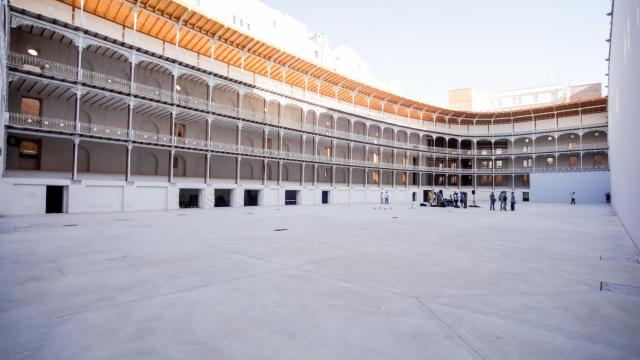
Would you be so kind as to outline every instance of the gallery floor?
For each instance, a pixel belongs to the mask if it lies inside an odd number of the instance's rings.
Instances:
[[[640,255],[608,205],[526,204],[513,213],[488,212],[487,208],[471,209],[413,208],[400,204],[384,211],[372,205],[226,209],[0,218],[0,358],[5,359],[531,359],[627,359],[640,357]]]

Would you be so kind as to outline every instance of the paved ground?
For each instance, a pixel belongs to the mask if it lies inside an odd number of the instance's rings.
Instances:
[[[640,286],[640,264],[620,258],[635,258],[639,255],[607,205],[537,205],[522,206],[517,213],[489,213],[486,208],[465,210],[397,207],[385,211],[366,206],[251,208],[8,218],[0,219],[0,358],[5,359],[472,359],[640,359],[640,297],[629,291],[600,291],[600,281]]]

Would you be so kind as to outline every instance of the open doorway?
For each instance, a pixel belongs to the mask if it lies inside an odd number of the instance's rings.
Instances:
[[[428,202],[431,196],[432,192],[431,190],[423,190],[423,202]]]
[[[250,190],[246,189],[248,190],[244,190],[244,206],[258,206],[259,204],[259,190]]]
[[[230,207],[231,205],[231,200],[232,190],[230,189],[215,189],[214,192],[214,207]]]
[[[200,208],[200,189],[192,189],[181,188],[179,191],[179,208]]]
[[[285,190],[285,205],[297,205],[298,203],[298,197],[299,191],[295,190]]]
[[[54,213],[64,213],[64,186],[46,186],[46,196],[45,213],[49,214]]]
[[[331,193],[327,190],[323,190],[325,191],[322,191],[322,204],[329,204],[329,193]]]

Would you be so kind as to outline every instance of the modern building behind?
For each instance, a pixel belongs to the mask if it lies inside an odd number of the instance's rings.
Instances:
[[[526,108],[518,111],[456,111],[405,98],[350,77],[252,35],[246,23],[250,16],[222,21],[195,6],[189,8],[178,1],[70,0],[12,0],[3,9],[6,22],[0,56],[5,75],[1,83],[4,95],[0,179],[0,214],[147,210],[199,207],[379,202],[381,192],[389,192],[393,202],[423,201],[431,191],[476,193],[477,199],[486,199],[491,191],[513,191],[521,201],[567,201],[568,190],[580,189],[579,199],[584,202],[602,202],[609,187],[607,98],[599,98]]]
[[[640,193],[637,182],[640,177],[640,158],[636,149],[640,132],[640,1],[632,0],[614,0],[612,7],[612,22],[610,42],[609,83],[609,114],[611,125],[611,160],[612,204],[618,216],[637,246],[640,242]]]
[[[596,99],[602,97],[602,87],[600,83],[573,86],[563,85],[553,85],[511,90],[487,94],[479,94],[475,92],[470,88],[457,89],[449,91],[449,107],[453,109],[467,111],[503,111],[520,110],[529,108]]]

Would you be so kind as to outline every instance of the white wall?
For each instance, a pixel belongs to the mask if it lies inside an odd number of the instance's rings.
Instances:
[[[610,163],[612,179],[612,202],[614,209],[631,237],[637,244],[640,240],[640,223],[638,219],[640,212],[640,193],[638,187],[638,179],[640,179],[640,160],[637,149],[637,138],[640,133],[640,102],[637,98],[640,94],[640,1],[634,0],[616,0],[614,4],[610,58],[609,81],[609,115]]]
[[[570,192],[576,192],[576,199],[577,203],[601,203],[605,202],[605,193],[610,191],[610,175],[608,171],[595,171],[591,172],[572,172],[550,173],[531,173],[530,201],[535,202],[570,202]]]

